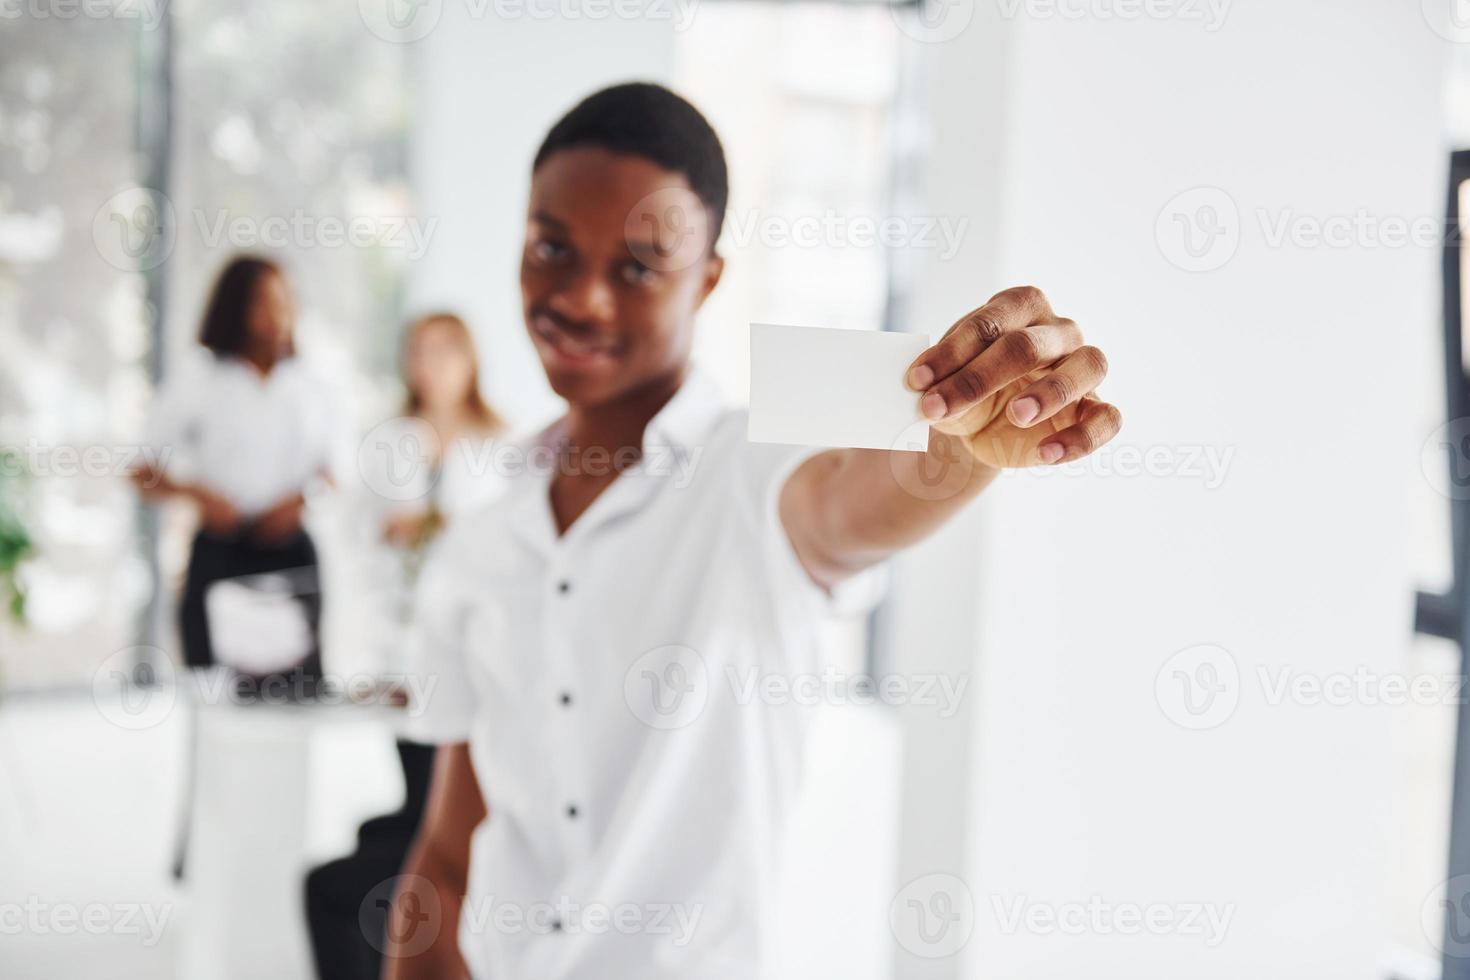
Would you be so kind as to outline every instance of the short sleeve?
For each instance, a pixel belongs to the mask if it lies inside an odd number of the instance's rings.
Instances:
[[[870,611],[882,598],[886,591],[889,575],[887,565],[881,563],[848,579],[829,591],[815,583],[802,565],[781,519],[779,506],[781,493],[788,479],[801,464],[824,449],[747,442],[745,454],[747,473],[757,509],[758,532],[762,542],[764,562],[774,582],[784,590],[806,598],[818,613],[834,616],[858,616]]]
[[[203,393],[208,389],[206,373],[208,366],[201,355],[185,359],[161,383],[154,393],[143,429],[141,443],[153,460],[171,477],[177,479],[187,476],[193,463],[193,444],[197,441],[199,421],[198,413],[203,403]]]
[[[410,698],[401,734],[409,740],[433,744],[450,744],[468,741],[476,712],[476,696],[465,642],[470,610],[453,587],[453,552],[441,550],[431,554],[421,574],[415,592],[405,660],[405,684]]]

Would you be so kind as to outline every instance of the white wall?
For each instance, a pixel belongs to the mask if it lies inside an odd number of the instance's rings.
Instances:
[[[507,19],[495,17],[496,4],[445,3],[434,31],[415,45],[412,55],[419,98],[414,105],[410,169],[423,215],[439,220],[430,250],[410,274],[410,309],[450,307],[465,314],[481,345],[483,386],[489,398],[517,422],[530,424],[550,417],[557,407],[523,329],[518,277],[532,158],[551,123],[588,93],[615,81],[667,79],[672,67],[674,35],[667,25],[642,20],[565,20]]]
[[[1437,251],[1431,247],[1271,248],[1256,209],[1322,218],[1357,213],[1411,219],[1440,213],[1443,176],[1439,92],[1443,42],[1426,27],[1417,3],[1344,5],[1298,0],[1239,0],[1216,31],[1186,20],[1062,19],[1038,4],[1004,23],[987,6],[962,38],[934,48],[937,64],[977,63],[975,31],[998,30],[1009,38],[1004,130],[992,130],[994,93],[976,64],[974,85],[936,85],[930,107],[938,128],[989,134],[970,146],[950,140],[983,174],[1002,153],[999,275],[982,266],[966,287],[951,270],[937,270],[928,302],[955,315],[1002,283],[1036,282],[1112,356],[1107,393],[1125,412],[1120,446],[1162,448],[1173,475],[1010,477],[982,505],[976,721],[968,772],[974,797],[966,883],[975,898],[976,930],[960,956],[962,975],[1005,977],[1374,977],[1388,946],[1388,899],[1397,832],[1395,740],[1405,716],[1383,707],[1270,706],[1258,670],[1403,672],[1411,625],[1411,582],[1403,552],[1404,492],[1426,434],[1412,425],[1425,348],[1435,338]],[[1216,903],[1234,914],[1223,942],[1211,949],[1199,937],[1006,931],[994,903],[1060,906],[1097,897],[1108,903]],[[1214,271],[1183,272],[1170,218],[1160,245],[1154,222],[1174,194],[1203,184],[1222,189],[1239,209],[1239,251]],[[1234,716],[1210,730],[1192,731],[1172,675],[1156,697],[1156,677],[1174,652],[1208,642],[1229,650],[1241,677],[1220,696],[1239,698]],[[1219,487],[1183,471],[1195,446],[1233,454]],[[939,583],[945,568],[919,573]]]
[[[919,287],[915,324],[936,330],[1005,283],[1037,282],[1112,355],[1108,393],[1126,414],[1119,446],[1158,452],[1163,475],[1074,474],[1008,478],[950,535],[904,560],[891,624],[896,668],[974,674],[968,711],[942,725],[909,718],[900,880],[939,871],[962,878],[976,905],[973,934],[955,958],[898,955],[899,976],[1108,977],[1375,977],[1388,948],[1400,715],[1380,707],[1269,706],[1260,668],[1311,673],[1405,670],[1412,585],[1403,553],[1404,483],[1419,476],[1413,392],[1434,333],[1437,253],[1431,248],[1270,246],[1259,210],[1320,220],[1364,210],[1376,219],[1436,216],[1442,193],[1439,92],[1443,45],[1412,4],[1334,5],[1308,0],[1237,0],[1214,31],[1200,20],[1047,16],[1047,5],[972,4],[970,28],[946,43],[915,44],[929,78],[931,211],[972,218],[960,260],[930,267]],[[441,220],[431,252],[414,273],[415,303],[464,308],[488,347],[488,391],[522,421],[552,410],[520,322],[515,276],[530,156],[546,125],[578,96],[611,79],[668,77],[673,39],[665,26],[636,23],[469,22],[463,8],[445,5],[443,23],[417,50],[422,89],[413,162],[425,212]],[[1053,912],[1093,900],[1184,911],[1184,903],[1211,903],[1232,917],[1222,943],[1208,948],[1202,936],[1065,935],[1005,927],[998,912],[1039,905]],[[1238,212],[1239,250],[1213,271],[1186,272],[1171,214],[1155,223],[1175,194],[1201,185],[1221,189]],[[1171,655],[1201,643],[1223,646],[1240,674],[1217,704],[1239,703],[1222,725],[1195,731],[1172,673]],[[1224,473],[1194,472],[1207,450]]]

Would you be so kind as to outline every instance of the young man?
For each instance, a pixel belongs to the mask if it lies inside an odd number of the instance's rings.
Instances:
[[[399,883],[390,928],[389,977],[752,979],[775,971],[770,923],[780,837],[796,788],[805,709],[750,695],[749,679],[817,673],[815,632],[825,608],[865,590],[874,565],[939,528],[1007,466],[1051,464],[1085,455],[1117,433],[1119,412],[1090,395],[1105,375],[1105,358],[1033,288],[1009,289],[962,318],[908,369],[907,380],[934,429],[928,452],[806,451],[747,443],[744,412],[724,409],[689,359],[695,314],[722,276],[715,247],[727,199],[725,159],[715,132],[691,105],[659,86],[623,85],[591,95],[554,126],[535,158],[521,276],[526,323],[551,385],[568,403],[564,417],[504,466],[524,464],[503,502],[466,523],[436,557],[423,587],[424,666],[438,681],[418,735],[441,743],[426,821]]]

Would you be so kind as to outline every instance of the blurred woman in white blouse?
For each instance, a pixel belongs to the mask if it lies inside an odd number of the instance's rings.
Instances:
[[[384,520],[384,539],[400,547],[410,547],[432,533],[448,517],[492,500],[499,485],[487,450],[492,440],[504,430],[504,422],[483,398],[479,385],[478,360],[471,331],[459,316],[438,311],[418,318],[408,329],[404,342],[403,371],[408,394],[404,410],[406,425],[416,427],[425,450],[424,495],[410,507],[394,509]]]
[[[294,334],[295,308],[286,277],[278,265],[262,257],[236,257],[223,269],[210,294],[199,337],[202,350],[163,382],[155,397],[144,440],[161,454],[163,471],[144,469],[134,475],[148,498],[186,498],[197,506],[201,525],[193,541],[180,613],[184,658],[189,667],[215,664],[217,641],[206,613],[206,594],[217,581],[288,571],[307,623],[308,647],[297,668],[301,677],[319,678],[321,596],[316,584],[316,549],[302,522],[306,498],[313,485],[328,479],[338,430],[336,408],[324,385],[295,357]]]
[[[493,442],[506,426],[480,393],[478,360],[472,334],[460,316],[438,311],[417,318],[405,332],[401,364],[406,397],[399,416],[373,427],[358,449],[358,470],[363,482],[356,513],[361,554],[355,588],[370,598],[353,630],[373,653],[377,668],[388,675],[403,671],[402,647],[411,614],[410,603],[415,573],[430,541],[456,518],[493,500],[504,483],[493,467]]]

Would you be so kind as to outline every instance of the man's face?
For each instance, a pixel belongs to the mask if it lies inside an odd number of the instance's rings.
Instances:
[[[711,254],[707,212],[685,178],[644,159],[590,147],[575,147],[553,153],[533,175],[521,274],[524,313],[528,330],[553,389],[570,403],[586,406],[599,405],[681,373],[688,361],[695,312],[718,281],[723,261]]]

